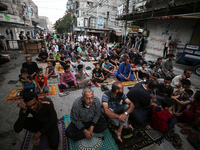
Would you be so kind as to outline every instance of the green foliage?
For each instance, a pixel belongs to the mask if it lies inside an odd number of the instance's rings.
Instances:
[[[54,27],[58,34],[60,34],[65,33],[70,31],[71,23],[71,16],[67,15],[67,12],[62,18],[58,19],[54,25]]]

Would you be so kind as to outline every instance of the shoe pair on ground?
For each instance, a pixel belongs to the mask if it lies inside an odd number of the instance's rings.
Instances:
[[[106,91],[110,89],[106,86],[104,85],[101,85],[101,89],[102,91]]]

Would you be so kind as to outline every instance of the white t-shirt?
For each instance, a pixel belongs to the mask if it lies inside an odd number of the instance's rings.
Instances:
[[[171,40],[167,40],[166,42],[166,46],[164,47],[169,47],[169,42],[170,44]]]
[[[139,67],[139,70],[147,71],[147,68],[145,68]]]

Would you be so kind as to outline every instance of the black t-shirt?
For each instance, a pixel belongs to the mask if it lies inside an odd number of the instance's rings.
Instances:
[[[134,60],[132,59],[135,58],[135,54],[131,52],[128,53],[130,60]]]
[[[48,53],[46,52],[40,52],[38,56],[39,58],[46,59],[48,57]]]
[[[114,61],[119,58],[118,57],[118,56],[113,54],[112,54],[110,58],[112,58],[110,59]]]
[[[40,35],[40,39],[44,39],[44,34],[42,33],[38,34]]]
[[[98,71],[95,69],[93,69],[93,78],[95,73],[96,78],[97,77],[101,77],[102,73],[102,70],[100,69],[98,69]]]
[[[159,86],[156,91],[156,94],[162,96],[169,97],[170,98],[172,94],[174,89],[173,88],[170,84],[167,88],[166,86],[165,88],[164,83],[160,83]],[[163,95],[166,93],[167,93],[167,96]]]
[[[37,63],[33,62],[32,61],[30,65],[26,62],[25,61],[22,65],[22,68],[26,68],[28,70],[28,74],[31,75],[35,72],[37,72],[38,68],[38,67]]]
[[[131,89],[127,94],[127,97],[131,100],[135,107],[136,108],[148,108],[150,105],[151,95],[150,97],[151,92],[148,91],[143,87],[144,83],[139,83],[137,84],[132,88]]]

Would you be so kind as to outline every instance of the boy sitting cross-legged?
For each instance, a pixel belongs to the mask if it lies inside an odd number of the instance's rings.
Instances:
[[[33,77],[32,79],[31,75],[28,75],[28,70],[26,68],[22,68],[21,70],[21,74],[19,76],[19,81],[21,81],[22,85],[22,91],[20,92],[20,96],[24,96],[22,95],[26,92],[30,92],[28,91],[34,92],[35,88],[35,86],[33,82],[32,81]]]
[[[192,101],[191,96],[193,95],[193,91],[190,89],[185,89],[182,94],[181,94],[177,96],[172,96],[173,101],[174,99],[175,104],[173,110],[173,114],[177,115],[176,114],[181,112],[185,109],[187,109],[187,106],[192,103]],[[176,112],[176,108],[177,106],[177,110]]]
[[[100,83],[105,82],[105,78],[99,64],[97,64],[99,63],[95,64],[95,68],[93,69],[92,76],[93,81],[96,82]]]
[[[60,79],[60,83],[61,83],[59,86],[59,88],[64,89],[74,87],[78,87],[78,85],[76,79],[76,78],[72,72],[71,73],[70,67],[69,65],[65,65],[64,68],[64,73],[59,74],[61,75]]]
[[[36,89],[35,90],[35,91],[37,94],[42,93],[48,93],[49,89],[47,85],[47,78],[44,74],[43,76],[43,70],[42,69],[38,69],[37,74],[36,78],[35,76],[35,81],[37,85]]]

